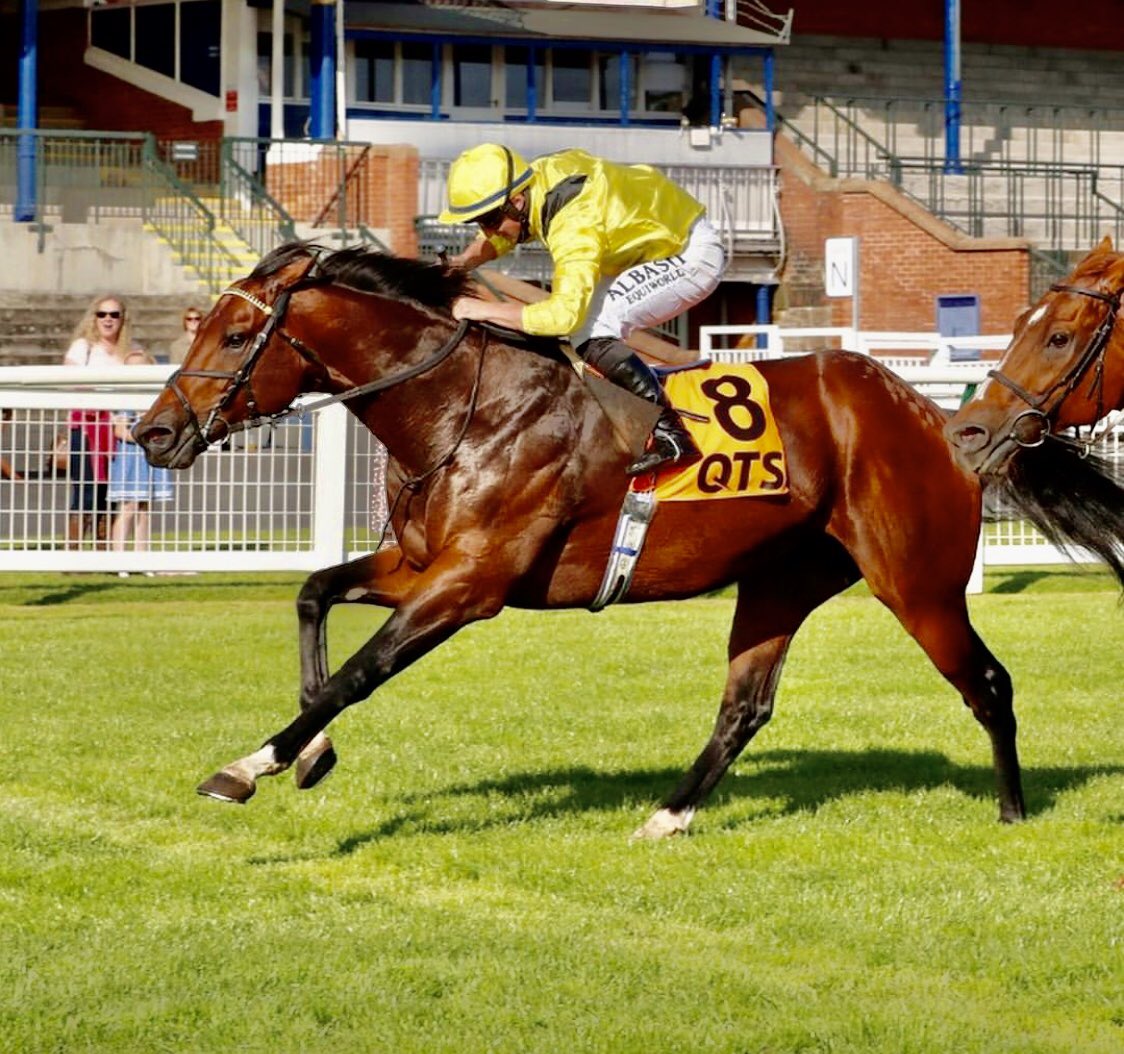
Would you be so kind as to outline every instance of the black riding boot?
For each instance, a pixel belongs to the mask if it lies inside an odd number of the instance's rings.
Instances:
[[[679,415],[670,404],[662,387],[651,370],[628,346],[613,338],[592,338],[577,349],[580,356],[612,382],[632,393],[661,407],[661,413],[653,428],[650,447],[626,468],[626,473],[631,476],[645,474],[663,465],[695,460],[701,453],[683,424]]]

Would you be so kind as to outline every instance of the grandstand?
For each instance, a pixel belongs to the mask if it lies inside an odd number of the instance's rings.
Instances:
[[[618,160],[659,163],[704,200],[727,237],[735,261],[726,287],[669,336],[696,345],[699,325],[774,321],[840,323],[847,308],[824,297],[821,278],[823,238],[858,233],[888,271],[902,276],[901,260],[918,261],[908,286],[866,297],[864,326],[903,329],[931,326],[936,295],[971,290],[981,295],[984,332],[1002,332],[1039,285],[1104,232],[1119,235],[1124,209],[1124,84],[1115,70],[1114,30],[1057,29],[1045,8],[1001,0],[986,21],[967,11],[961,29],[961,171],[945,171],[944,27],[931,5],[875,3],[856,13],[825,2],[658,5],[623,1],[580,5],[549,3],[342,3],[301,16],[259,1],[172,0],[165,5],[52,6],[39,12],[36,135],[22,134],[20,82],[4,81],[0,153],[6,217],[20,213],[19,151],[35,138],[38,190],[33,213],[2,236],[7,267],[0,292],[81,295],[111,285],[136,298],[213,293],[272,246],[292,236],[316,236],[333,245],[364,241],[406,254],[459,244],[470,232],[434,224],[448,161],[465,145],[491,134],[532,155],[579,141]],[[45,353],[54,349],[66,309],[40,299]],[[543,256],[530,249],[505,263],[518,278],[547,278]],[[26,361],[23,322],[11,322],[0,343],[8,361]],[[25,26],[8,11],[8,69],[24,68],[15,47]],[[140,336],[155,347],[169,338],[158,327]],[[871,260],[868,288],[880,283]]]

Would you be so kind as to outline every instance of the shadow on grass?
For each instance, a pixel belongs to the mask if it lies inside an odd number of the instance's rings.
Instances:
[[[396,814],[369,830],[341,839],[333,855],[348,855],[369,843],[407,833],[466,833],[538,819],[586,813],[649,808],[669,793],[684,773],[673,768],[606,772],[581,766],[556,770],[512,774],[504,778],[456,785],[396,799],[402,806]],[[940,753],[885,750],[853,751],[799,751],[780,750],[748,755],[738,773],[728,774],[716,791],[721,800],[751,798],[770,799],[774,816],[815,810],[831,802],[870,792],[911,793],[951,786],[970,798],[994,800],[994,775],[990,766],[961,766]],[[1050,811],[1059,796],[1099,776],[1122,774],[1124,766],[1095,765],[1023,769],[1029,816]],[[498,796],[508,799],[511,808],[479,810],[473,817],[442,815],[441,799]]]

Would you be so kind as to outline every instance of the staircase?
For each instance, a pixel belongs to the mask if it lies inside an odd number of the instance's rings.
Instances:
[[[222,203],[216,198],[196,199],[209,215],[210,223],[201,223],[198,210],[183,211],[177,199],[160,199],[153,210],[162,218],[158,223],[146,222],[145,229],[169,246],[175,260],[193,280],[198,281],[201,293],[215,294],[249,273],[261,257],[226,221],[218,218]]]

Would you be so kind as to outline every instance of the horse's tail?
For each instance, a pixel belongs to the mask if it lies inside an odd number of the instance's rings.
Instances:
[[[1068,551],[1078,548],[1092,551],[1108,565],[1124,589],[1124,488],[1113,478],[1111,462],[1092,453],[1084,457],[1075,447],[1049,441],[1040,447],[1020,450],[1011,460],[1005,479],[999,486],[999,495],[1023,514],[1054,544]]]

